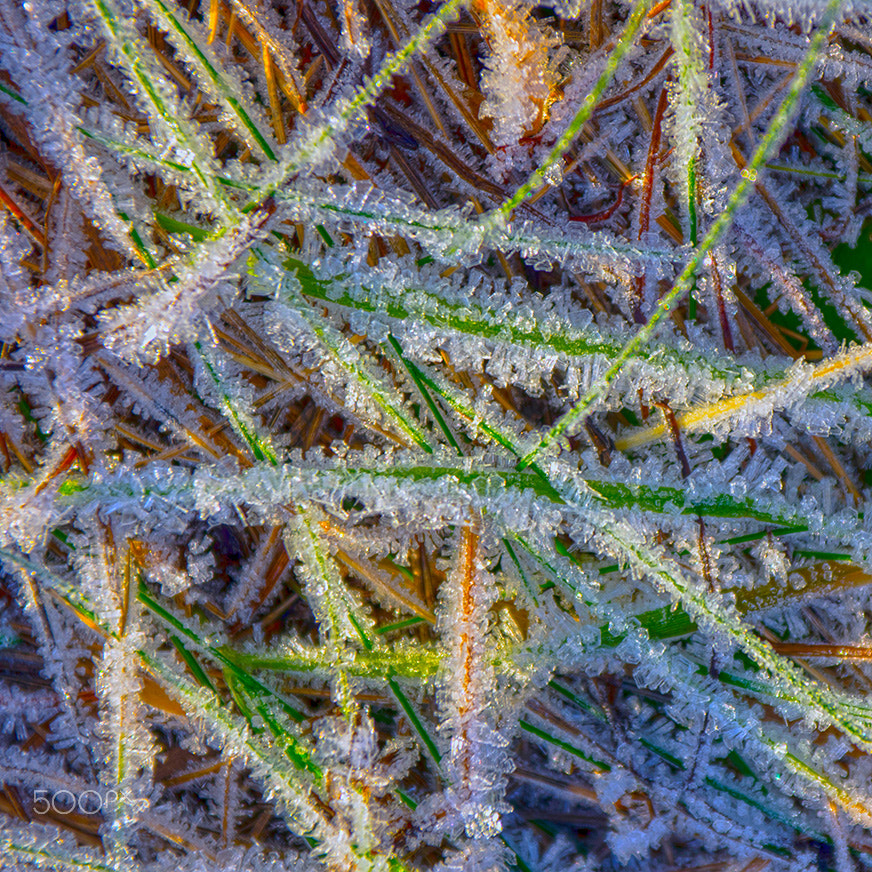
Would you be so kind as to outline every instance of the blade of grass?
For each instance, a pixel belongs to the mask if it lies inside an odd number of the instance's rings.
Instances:
[[[703,240],[699,243],[670,291],[663,297],[648,321],[623,348],[621,352],[595,386],[568,412],[539,439],[533,448],[527,451],[519,463],[519,468],[525,468],[565,434],[571,433],[593,404],[599,399],[626,364],[652,337],[660,321],[675,308],[689,288],[696,273],[708,253],[728,229],[736,212],[750,195],[758,173],[775,153],[803,94],[807,82],[844,0],[830,0],[818,23],[818,27],[801,62],[797,66],[788,92],[759,144],[740,181],[732,192],[723,210],[712,224]]]

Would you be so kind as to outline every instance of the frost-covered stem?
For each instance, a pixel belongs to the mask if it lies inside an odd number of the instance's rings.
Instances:
[[[594,403],[605,393],[608,387],[625,365],[652,337],[661,320],[675,308],[689,288],[706,255],[717,243],[730,226],[737,211],[749,196],[756,181],[757,174],[775,152],[785,133],[825,41],[828,37],[844,0],[830,0],[807,50],[793,77],[789,90],[747,167],[742,173],[742,178],[732,193],[724,209],[713,223],[703,240],[694,250],[693,254],[671,289],[660,301],[650,319],[625,346],[617,358],[596,384],[563,418],[542,436],[538,442],[522,459],[519,466],[526,466],[565,434],[571,433]]]
[[[331,664],[335,697],[349,723],[354,723],[359,715],[359,709],[347,671],[343,664],[345,651],[350,639],[355,635],[354,620],[354,608],[350,595],[340,577],[334,561],[326,554],[315,528],[317,522],[308,511],[300,510],[295,525],[295,531],[286,533],[286,548],[289,554],[297,554],[305,582],[306,595],[319,626],[319,635],[328,652],[328,660]]]
[[[406,651],[402,649],[395,651],[379,648],[361,651],[346,650],[341,660],[333,664],[320,648],[306,647],[298,644],[288,653],[269,651],[261,653],[257,651],[232,653],[233,662],[245,669],[255,670],[260,669],[297,674],[311,674],[328,677],[337,666],[351,676],[379,682],[391,676],[410,681],[425,681],[435,675],[442,660],[443,652],[427,647],[419,647]]]
[[[850,349],[813,368],[803,366],[801,362],[794,366],[794,377],[763,389],[723,399],[717,402],[700,406],[676,416],[676,422],[682,430],[692,431],[698,427],[728,420],[732,417],[743,413],[757,403],[761,403],[767,408],[777,408],[779,399],[783,398],[789,405],[799,400],[795,393],[799,387],[803,397],[863,372],[872,365],[872,343]],[[631,434],[616,441],[616,447],[621,451],[636,448],[664,437],[669,432],[663,423]]]
[[[277,157],[269,142],[242,104],[237,83],[235,88],[225,80],[226,73],[219,71],[217,58],[212,57],[207,47],[191,35],[179,19],[179,13],[162,0],[145,0],[156,18],[166,26],[172,40],[199,69],[206,77],[222,101],[237,120],[239,127],[247,134],[249,142],[269,160],[275,162]]]
[[[495,716],[492,698],[496,691],[492,664],[487,655],[486,644],[490,606],[495,599],[494,583],[486,572],[480,551],[478,528],[470,524],[462,528],[456,565],[440,595],[439,625],[446,647],[442,708],[445,728],[450,734],[450,751],[445,761],[445,771],[450,785],[449,796],[463,820],[467,836],[473,839],[492,839],[501,831],[500,810],[501,775],[505,770],[504,740],[492,724]]]
[[[278,456],[268,437],[260,434],[258,425],[244,409],[242,403],[232,396],[232,389],[221,380],[213,348],[203,346],[199,340],[193,343],[195,353],[200,359],[204,368],[212,380],[219,393],[222,412],[238,435],[245,441],[257,461],[267,460],[273,465],[278,465]]]
[[[293,257],[285,262],[301,282],[304,296],[329,302],[333,306],[385,316],[403,322],[424,322],[435,327],[505,345],[513,344],[524,350],[535,350],[575,358],[617,357],[622,347],[618,338],[599,331],[577,329],[567,326],[557,329],[547,322],[547,314],[532,307],[520,313],[504,308],[482,306],[473,301],[457,302],[445,299],[425,286],[404,286],[401,293],[387,292],[377,287],[357,286],[355,276],[343,274],[326,277],[316,276],[308,266]],[[739,366],[731,359],[692,354],[665,344],[640,349],[639,358],[658,366],[661,362],[670,368],[678,366],[690,376],[705,371],[710,377],[737,380],[748,372],[748,365]],[[349,289],[339,297],[336,291],[344,286]],[[768,371],[764,376],[770,380],[777,377]]]
[[[14,862],[22,862],[37,868],[58,869],[66,869],[72,872],[127,872],[127,866],[110,864],[93,859],[80,849],[78,853],[67,853],[60,849],[34,843],[27,843],[0,834],[0,850]]]
[[[120,140],[99,130],[84,126],[77,126],[77,131],[88,139],[115,153],[143,160],[161,169],[186,176],[194,176],[194,171],[191,166],[165,158],[153,151],[149,150],[147,146],[141,143],[134,144]],[[228,188],[242,191],[253,192],[258,191],[260,186],[223,175],[214,175],[216,182]]]
[[[110,40],[117,48],[126,65],[131,76],[178,144],[188,149],[190,154],[190,166],[203,188],[227,215],[234,211],[224,191],[215,183],[208,155],[209,147],[196,132],[192,130],[166,102],[165,97],[151,79],[137,48],[125,34],[120,14],[113,0],[91,0]],[[208,169],[200,164],[205,162]]]
[[[282,178],[266,188],[258,199],[258,203],[273,195],[294,173],[318,163],[333,151],[333,145],[344,133],[392,82],[392,78],[406,66],[415,55],[423,51],[444,32],[446,26],[467,4],[470,0],[448,0],[421,26],[402,48],[386,57],[381,67],[353,97],[341,101],[324,121],[310,129],[296,145],[291,147],[288,155],[282,162]],[[254,208],[254,201],[246,209]]]
[[[381,383],[381,379],[366,364],[365,352],[352,346],[349,340],[313,312],[310,306],[295,289],[285,274],[276,269],[266,273],[267,278],[271,276],[277,281],[283,299],[308,326],[311,331],[327,350],[332,358],[357,383],[373,405],[382,411],[390,421],[398,427],[403,435],[428,453],[434,452],[425,432],[406,409],[396,390]]]
[[[720,601],[685,577],[674,561],[662,558],[627,527],[613,520],[604,513],[592,519],[602,536],[613,541],[635,569],[649,577],[658,587],[668,592],[674,601],[680,602],[695,620],[717,635],[725,637],[737,645],[773,678],[809,716],[840,729],[861,747],[872,750],[872,710],[853,699],[819,685],[809,683],[807,677],[792,661],[775,653],[770,644],[759,638],[725,599]]]
[[[678,90],[675,100],[674,135],[677,139],[676,160],[681,172],[680,180],[683,200],[687,204],[686,227],[691,244],[696,246],[696,198],[695,183],[701,128],[700,113],[707,89],[701,39],[698,31],[700,26],[695,0],[682,0],[673,3],[670,12],[671,41],[674,49],[678,70]]]
[[[700,143],[702,131],[701,115],[706,108],[708,85],[705,70],[703,43],[700,32],[702,22],[696,6],[696,0],[681,0],[672,4],[670,19],[671,38],[678,69],[678,87],[674,102],[675,163],[679,167],[681,196],[686,208],[683,218],[685,235],[691,246],[696,246],[698,242],[697,197],[697,170],[700,160]],[[695,318],[695,298],[691,290],[688,306],[688,317]]]
[[[288,762],[278,750],[262,744],[241,718],[231,713],[224,703],[179,676],[178,670],[143,649],[139,654],[145,666],[193,716],[203,720],[211,730],[233,754],[249,762],[254,772],[269,784],[285,804],[285,812],[293,831],[320,835],[331,828],[313,801],[310,785]],[[357,868],[351,851],[343,858],[351,868]]]
[[[127,855],[127,845],[135,819],[131,802],[136,766],[132,758],[135,752],[130,734],[138,732],[133,701],[137,699],[140,691],[138,676],[138,661],[135,654],[127,645],[123,637],[119,639],[110,638],[105,641],[98,682],[98,689],[104,714],[102,727],[106,734],[108,749],[106,776],[107,783],[115,793],[115,798],[106,808],[107,825],[104,839],[109,855],[121,859]]]
[[[448,581],[453,593],[451,606],[447,611],[450,622],[444,629],[454,635],[454,655],[457,659],[456,668],[449,673],[455,683],[451,712],[457,719],[449,762],[461,789],[470,791],[474,752],[470,745],[468,722],[471,716],[478,716],[482,701],[473,684],[479,680],[477,673],[482,666],[478,661],[480,638],[483,634],[481,607],[473,595],[481,587],[480,568],[477,564],[477,533],[465,527],[462,532],[458,566],[453,578]]]
[[[152,736],[141,722],[139,660],[136,648],[143,641],[140,623],[141,605],[132,595],[130,588],[130,561],[120,572],[116,558],[116,551],[111,526],[103,530],[95,563],[103,586],[108,608],[115,620],[112,632],[105,640],[96,683],[102,714],[101,728],[107,744],[107,750],[104,778],[115,794],[115,800],[108,804],[104,840],[109,854],[123,864],[128,856],[128,845],[136,819],[138,808],[145,800],[140,794],[149,788],[150,766],[153,755]],[[145,784],[138,784],[141,769]]]
[[[610,83],[619,65],[634,43],[637,33],[644,22],[651,0],[637,0],[623,32],[608,58],[605,66],[596,83],[567,127],[557,140],[551,151],[543,162],[520,188],[493,213],[484,220],[484,224],[492,226],[501,226],[515,209],[548,183],[549,170],[559,163],[579,132],[591,117],[600,98]]]
[[[366,197],[364,205],[354,188],[347,188],[343,198],[336,189],[332,197],[291,189],[276,191],[275,198],[291,216],[314,221],[334,221],[346,218],[375,228],[394,231],[417,241],[441,260],[455,262],[459,254],[476,252],[483,247],[498,248],[505,252],[518,251],[527,256],[542,254],[566,263],[577,261],[592,267],[612,262],[667,264],[683,261],[683,251],[629,243],[603,231],[596,233],[557,232],[550,226],[507,226],[484,219],[478,222],[468,222],[455,210],[425,211],[384,194]]]

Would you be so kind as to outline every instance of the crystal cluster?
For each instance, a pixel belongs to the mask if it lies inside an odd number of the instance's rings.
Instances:
[[[872,364],[872,20],[866,0],[452,0],[0,0],[0,852],[2,868],[116,872],[292,870],[518,872],[706,869],[750,872],[872,869],[872,511],[872,397],[867,380]]]

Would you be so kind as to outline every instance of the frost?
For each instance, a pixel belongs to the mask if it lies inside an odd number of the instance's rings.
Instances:
[[[707,0],[567,2],[221,2],[168,0],[0,1],[0,564],[0,848],[5,866],[102,872],[340,870],[352,872],[728,868],[792,870],[863,868],[872,818],[870,668],[872,294],[862,248],[870,214],[872,49],[866,4],[850,0]]]

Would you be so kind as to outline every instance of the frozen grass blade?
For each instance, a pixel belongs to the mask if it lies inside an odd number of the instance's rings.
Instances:
[[[0,842],[14,868],[192,872],[205,862],[217,872],[507,870],[740,867],[746,871],[868,867],[872,568],[869,349],[850,343],[867,332],[872,56],[860,0],[744,0],[734,8],[700,0],[603,0],[538,9],[526,0],[408,4],[215,0],[48,0],[34,5],[0,0],[0,384],[0,771]],[[99,808],[78,808],[82,790]]]
[[[807,50],[792,79],[790,88],[742,175],[741,180],[731,194],[726,206],[713,223],[668,293],[662,297],[655,312],[648,321],[623,348],[620,354],[595,386],[553,427],[540,440],[521,460],[522,467],[530,463],[563,435],[572,433],[588,410],[604,393],[629,360],[633,358],[653,337],[659,323],[684,297],[705,257],[728,229],[736,212],[750,195],[758,173],[771,158],[780,144],[805,88],[806,84],[841,7],[843,0],[830,0]]]

